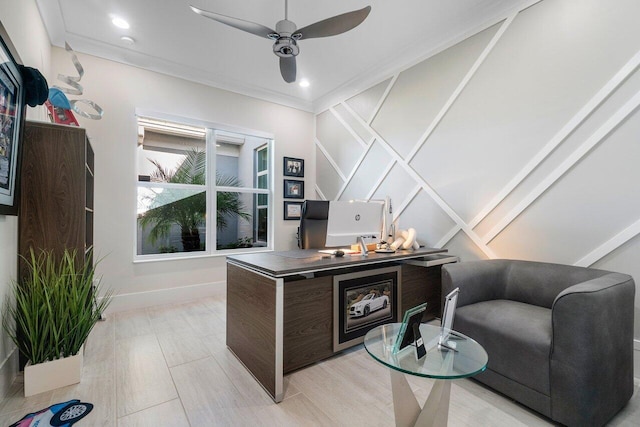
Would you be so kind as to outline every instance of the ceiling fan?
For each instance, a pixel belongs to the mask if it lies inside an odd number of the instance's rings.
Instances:
[[[241,30],[258,36],[274,40],[273,51],[279,58],[280,69],[283,79],[288,83],[294,82],[296,78],[296,57],[299,52],[297,41],[306,39],[333,36],[349,31],[363,22],[370,12],[371,6],[331,17],[299,29],[294,22],[288,20],[288,0],[285,0],[285,19],[277,22],[275,30],[260,24],[203,10],[196,7],[190,6],[193,11],[200,15]]]

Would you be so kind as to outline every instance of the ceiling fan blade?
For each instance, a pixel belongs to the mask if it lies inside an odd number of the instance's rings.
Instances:
[[[269,35],[277,34],[276,31],[260,24],[231,17],[200,9],[191,5],[190,7],[195,13],[243,31],[265,38],[270,38]]]
[[[293,83],[296,79],[296,59],[294,55],[290,57],[280,57],[279,60],[281,74],[283,78],[287,83]]]
[[[346,32],[354,28],[363,22],[371,11],[371,5],[365,8],[335,16],[315,23],[295,31],[292,37],[298,40],[313,38],[333,36]]]

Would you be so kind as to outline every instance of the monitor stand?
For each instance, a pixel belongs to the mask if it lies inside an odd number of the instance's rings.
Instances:
[[[359,236],[358,238],[358,242],[360,246],[361,255],[364,256],[368,256],[368,252],[366,244],[363,238],[367,236]]]

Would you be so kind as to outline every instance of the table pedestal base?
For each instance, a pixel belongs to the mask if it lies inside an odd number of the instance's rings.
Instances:
[[[430,393],[422,409],[417,400],[406,379],[405,374],[395,370],[390,370],[396,427],[408,427],[412,426],[419,427],[446,426],[448,422],[448,416],[451,384],[451,380],[435,380]]]

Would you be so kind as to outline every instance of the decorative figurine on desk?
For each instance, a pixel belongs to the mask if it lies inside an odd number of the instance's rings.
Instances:
[[[405,249],[409,249],[411,248],[416,249],[420,249],[420,244],[416,241],[417,233],[414,228],[410,228],[407,230],[400,230],[400,237],[395,240],[389,247],[395,251],[400,248]]]

